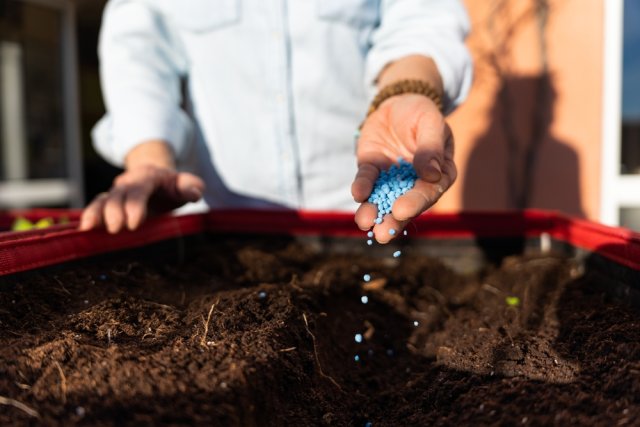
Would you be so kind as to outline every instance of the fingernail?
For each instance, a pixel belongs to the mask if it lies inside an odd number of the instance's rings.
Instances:
[[[442,175],[440,163],[434,158],[429,161],[429,167],[428,167],[425,175],[425,179],[431,182],[436,182],[440,181]]]

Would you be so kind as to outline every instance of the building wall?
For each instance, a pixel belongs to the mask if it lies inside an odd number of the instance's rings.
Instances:
[[[449,117],[456,139],[456,161],[460,171],[458,181],[434,209],[438,211],[511,209],[521,207],[553,209],[598,220],[599,214],[602,68],[603,32],[603,0],[495,0],[483,2],[467,0],[466,4],[471,17],[473,29],[468,40],[475,62],[476,75],[473,89],[466,103]],[[548,2],[548,9],[539,8]]]

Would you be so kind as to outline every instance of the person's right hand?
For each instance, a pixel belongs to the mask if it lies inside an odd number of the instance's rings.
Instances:
[[[147,165],[142,165],[129,169],[116,178],[110,190],[97,196],[84,210],[80,222],[80,230],[87,230],[104,226],[109,233],[117,233],[126,227],[130,230],[137,229],[150,212],[157,213],[166,212],[181,206],[186,203],[198,201],[202,196],[205,186],[202,179],[190,173],[178,172],[170,168]]]

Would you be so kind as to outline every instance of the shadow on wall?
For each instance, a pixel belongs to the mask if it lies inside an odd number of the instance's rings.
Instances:
[[[488,129],[476,142],[464,167],[462,210],[482,210],[535,208],[557,210],[584,218],[579,185],[579,165],[577,153],[565,142],[553,136],[551,131],[556,95],[551,74],[544,74],[537,76],[524,77],[504,75],[490,114]]]

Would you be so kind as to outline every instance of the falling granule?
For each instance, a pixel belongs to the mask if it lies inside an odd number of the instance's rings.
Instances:
[[[401,252],[402,251],[398,250],[394,252],[393,255],[394,258],[397,258],[401,256]]]
[[[365,274],[363,275],[363,279],[365,282],[369,282],[371,279],[371,275],[369,274]]]
[[[407,236],[408,234],[407,230],[404,230],[403,233],[404,236]]]
[[[359,355],[355,355],[354,357],[354,361],[357,362],[359,362],[360,358]]]
[[[374,235],[373,231],[369,231],[367,234],[367,237],[372,238],[374,237]]]
[[[368,302],[368,296],[363,296],[361,297],[361,301],[363,304],[367,304]]]
[[[413,323],[414,327],[418,327],[419,326],[419,322],[418,321],[414,321]]]
[[[392,236],[396,234],[396,230],[394,229],[389,229],[388,233]]]
[[[267,295],[267,293],[263,291],[260,291],[258,294],[259,299],[265,299]]]
[[[371,246],[373,243],[374,242],[370,239],[368,240],[367,241],[367,245]]]
[[[361,343],[363,341],[363,337],[361,333],[360,335],[359,332],[357,335],[356,333],[354,338],[357,343]]]

